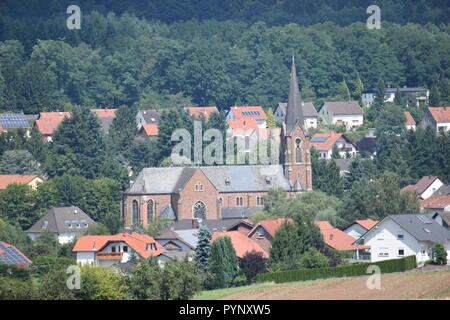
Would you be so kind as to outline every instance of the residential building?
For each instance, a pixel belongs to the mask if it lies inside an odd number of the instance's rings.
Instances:
[[[270,252],[271,244],[277,230],[283,223],[292,223],[292,219],[281,218],[277,218],[279,219],[261,221],[248,233],[247,237],[251,239],[260,247],[266,252]]]
[[[0,175],[0,190],[2,190],[6,189],[8,185],[13,184],[25,184],[30,185],[32,189],[36,189],[38,184],[42,182],[46,179],[38,175]]]
[[[153,222],[157,217],[163,216],[174,220],[193,219],[205,219],[209,220],[226,219],[226,214],[245,214],[263,209],[262,197],[272,188],[280,188],[287,191],[289,195],[312,190],[312,176],[309,141],[306,135],[296,72],[295,64],[293,60],[291,75],[286,121],[281,131],[280,159],[282,164],[258,165],[238,165],[186,167],[144,168],[130,187],[124,192],[122,204],[122,218],[126,227],[139,224],[146,225]]]
[[[163,253],[166,252],[159,243],[153,238],[149,236],[133,232],[125,232],[114,235],[91,235],[81,237],[76,243],[72,251],[76,253],[77,263],[81,265],[93,265],[110,266],[123,264],[129,262],[134,256],[137,260],[154,256],[162,263],[171,259]]]
[[[423,212],[428,213],[433,213],[437,211],[442,211],[446,209],[448,207],[450,207],[450,195],[433,195],[425,199],[420,202],[420,208],[421,206]]]
[[[360,261],[369,260],[370,256],[367,251],[370,248],[366,245],[354,245],[355,238],[340,230],[334,227],[327,221],[316,221],[315,223],[319,228],[322,235],[324,241],[327,246],[333,249],[340,251],[346,251],[352,253],[352,257],[351,261]]]
[[[143,125],[147,125],[151,124],[153,125],[157,124],[158,126],[161,115],[162,112],[158,110],[139,110],[136,116],[136,122],[138,130],[139,131]]]
[[[110,109],[105,108],[101,109],[91,109],[91,113],[92,112],[97,115],[98,119],[99,119],[102,131],[108,133],[111,125],[116,116],[116,113],[117,109]]]
[[[227,120],[243,120],[254,119],[256,122],[259,128],[266,128],[266,122],[267,118],[266,114],[261,106],[234,106],[229,109],[227,116]]]
[[[432,126],[436,132],[446,132],[450,131],[450,107],[429,107],[425,112],[424,117],[420,123],[422,127]]]
[[[269,253],[261,248],[256,242],[242,233],[237,231],[221,231],[213,234],[212,237],[211,242],[215,241],[219,238],[227,236],[231,239],[231,242],[235,250],[237,258],[241,259],[247,254],[253,252],[261,253],[264,258],[269,258]]]
[[[416,127],[416,122],[410,113],[411,112],[404,112],[406,120],[406,121],[405,125],[407,130],[411,130],[415,131]]]
[[[354,159],[353,158],[345,159],[347,158],[343,158],[341,159],[334,159],[335,162],[339,169],[341,178],[342,177],[345,177],[350,171],[350,166]],[[331,161],[331,159],[328,160]]]
[[[429,96],[429,90],[425,88],[415,87],[405,87],[407,86],[399,88],[399,91],[405,99],[407,106],[417,106],[427,103]],[[365,106],[371,107],[375,98],[376,94],[376,89],[370,89],[362,92],[362,101]],[[393,88],[386,88],[384,100],[386,102],[394,102],[395,97],[397,92],[397,87]]]
[[[417,192],[419,196],[422,200],[426,199],[430,197],[438,190],[445,185],[444,184],[437,176],[424,176],[414,185],[409,185],[401,189],[401,191],[411,191],[413,190]]]
[[[157,124],[144,124],[146,125],[142,125],[138,132],[138,136],[142,138],[155,137],[157,137],[159,132],[159,125]]]
[[[25,267],[27,267],[33,262],[27,257],[19,250],[14,246],[9,244],[2,241],[0,241],[0,263],[7,264],[12,264],[18,266]]]
[[[195,246],[182,238],[173,228],[171,230],[161,233],[157,236],[154,239],[166,250],[165,254],[172,258],[179,258],[184,259],[187,255],[189,260],[195,255]]]
[[[32,226],[27,230],[25,232],[33,241],[37,239],[42,232],[47,231],[53,233],[60,244],[65,244],[82,235],[87,230],[89,226],[96,224],[83,210],[75,206],[71,206],[69,207],[56,207],[51,209]]]
[[[25,135],[29,137],[30,131],[30,126],[29,122],[24,114],[10,113],[0,113],[0,129],[1,127],[0,133],[13,131],[21,129],[25,131]]]
[[[316,128],[318,123],[318,119],[319,115],[317,111],[312,102],[303,102],[302,105],[304,120],[304,124],[305,128],[309,129],[310,128]],[[280,102],[275,110],[274,114],[276,119],[276,121],[281,123],[285,122],[286,112],[287,103],[282,103]]]
[[[433,219],[439,224],[445,228],[446,230],[450,231],[450,208],[448,208],[448,210],[437,212],[436,212],[432,215],[432,219]]]
[[[389,215],[354,242],[358,244],[370,246],[371,262],[401,258],[415,254],[418,264],[420,265],[427,261],[432,259],[432,249],[434,244],[438,243],[442,244],[450,257],[450,231],[447,230],[429,215],[419,214],[400,214],[396,215]]]
[[[62,121],[66,118],[72,117],[70,112],[41,112],[38,118],[35,122],[35,125],[43,136],[46,142],[52,141],[54,133]]]
[[[332,132],[327,133],[317,133],[310,139],[311,146],[317,150],[319,154],[319,158],[324,159],[332,159],[333,148],[337,148],[337,150],[341,158],[353,157],[357,152],[355,144],[343,134]]]
[[[320,117],[323,119],[324,123],[328,125],[345,126],[347,130],[355,129],[363,124],[364,113],[357,101],[342,101],[340,102],[325,102],[319,112]]]
[[[356,220],[354,221],[342,230],[344,232],[352,237],[356,239],[358,239],[369,230],[375,226],[379,221],[376,221],[371,219],[367,219],[365,220]]]
[[[217,113],[219,112],[216,106],[212,106],[208,107],[188,107],[184,108],[185,111],[191,115],[192,115],[198,118],[202,116],[206,119],[204,120],[208,120],[210,115],[213,113]]]

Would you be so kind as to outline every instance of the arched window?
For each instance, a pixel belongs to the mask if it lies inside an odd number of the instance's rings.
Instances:
[[[149,223],[153,222],[154,212],[154,201],[150,199],[147,203],[147,223]]]
[[[193,214],[194,218],[199,219],[197,218],[206,219],[206,206],[202,201],[198,201],[194,204],[193,209]]]
[[[236,206],[243,206],[243,197],[237,197],[236,200]]]
[[[295,141],[295,157],[296,163],[301,163],[301,141],[298,137]]]
[[[132,221],[134,225],[138,225],[140,223],[139,206],[138,201],[134,200],[133,199],[132,206]]]

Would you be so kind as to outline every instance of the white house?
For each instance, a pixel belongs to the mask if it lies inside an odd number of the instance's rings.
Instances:
[[[137,233],[124,232],[116,235],[106,235],[84,236],[79,239],[75,245],[72,251],[76,253],[77,263],[83,265],[100,265],[106,267],[129,262],[134,257],[138,259],[154,256],[162,263],[171,259],[165,255],[163,247],[150,236]]]
[[[365,220],[356,220],[354,221],[349,225],[343,229],[343,233],[344,232],[349,235],[356,239],[358,239],[364,234],[376,225],[379,221],[376,221],[371,219],[367,219]]]
[[[416,123],[414,119],[410,113],[411,112],[404,112],[406,120],[405,125],[407,130],[411,130],[415,131],[416,127]]]
[[[415,190],[419,195],[422,200],[426,199],[430,197],[443,186],[444,186],[444,183],[436,176],[424,176],[414,185],[409,185],[401,189],[401,191],[406,191]]]
[[[143,125],[158,125],[161,115],[161,111],[157,110],[139,110],[136,116],[136,122],[138,130],[139,131]]]
[[[54,234],[60,244],[68,243],[78,236],[81,236],[87,229],[91,225],[96,224],[86,213],[76,206],[72,206],[68,207],[60,207],[52,208],[31,227],[24,232],[34,241],[43,231],[48,231]]]
[[[450,107],[429,107],[426,111],[424,117],[420,123],[422,127],[426,127],[430,125],[438,132],[446,132],[450,131]]]
[[[319,116],[323,119],[324,123],[328,125],[337,125],[339,126],[344,125],[348,131],[349,130],[359,127],[363,124],[363,119],[364,113],[357,101],[344,101],[340,102],[325,102],[319,112]]]
[[[399,88],[399,92],[411,101],[415,101],[415,105],[419,106],[420,102],[426,102],[429,97],[429,90],[425,88],[404,87]],[[362,92],[362,101],[364,105],[369,107],[372,106],[374,100],[376,95],[376,89],[370,89]],[[386,88],[385,96],[384,98],[384,102],[393,102],[395,98],[397,92],[397,88]]]
[[[432,247],[437,243],[443,244],[450,258],[450,232],[428,215],[418,214],[400,214],[398,215],[389,215],[355,241],[355,244],[362,244],[370,246],[371,261],[375,262],[379,261],[407,257],[405,256],[415,255],[419,265],[424,262],[432,259]]]
[[[253,119],[256,121],[258,128],[266,128],[266,123],[267,117],[262,107],[260,106],[232,106],[227,114],[227,120],[248,120]]]
[[[319,114],[317,112],[312,102],[302,102],[302,108],[304,119],[304,124],[307,129],[312,128],[317,128]],[[286,112],[287,103],[282,103],[280,102],[274,113],[277,122],[285,122]]]
[[[338,133],[332,132],[327,133],[317,133],[310,139],[311,146],[315,148],[319,153],[319,158],[324,159],[332,159],[333,148],[336,146],[339,153],[340,157],[345,158],[349,155],[352,157],[357,153],[356,146],[345,135]]]

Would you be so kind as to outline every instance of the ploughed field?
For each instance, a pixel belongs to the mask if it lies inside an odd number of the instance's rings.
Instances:
[[[296,282],[280,284],[259,284],[240,289],[235,292],[229,291],[224,295],[213,297],[225,300],[233,300],[237,299],[248,300],[270,299],[277,300],[313,300],[317,299],[330,300],[344,299],[353,300],[376,300],[411,299],[450,299],[450,270],[443,271],[420,271],[388,274],[381,275],[381,289],[368,289],[367,282],[369,276],[365,276],[352,278],[336,278],[303,282]]]

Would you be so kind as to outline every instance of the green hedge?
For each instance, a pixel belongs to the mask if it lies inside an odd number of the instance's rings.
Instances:
[[[320,279],[358,276],[368,275],[367,268],[371,265],[376,265],[380,267],[381,273],[403,272],[404,271],[413,269],[417,267],[416,256],[412,255],[404,258],[388,260],[370,263],[360,263],[342,266],[310,269],[305,269],[282,271],[272,272],[260,274],[257,276],[256,281],[259,282],[273,281],[277,283],[299,281],[303,281]]]
[[[50,268],[65,268],[71,265],[76,265],[76,259],[72,258],[60,257],[45,256],[41,256],[34,259],[32,264],[31,267],[33,271],[39,274],[43,274],[48,272]]]

